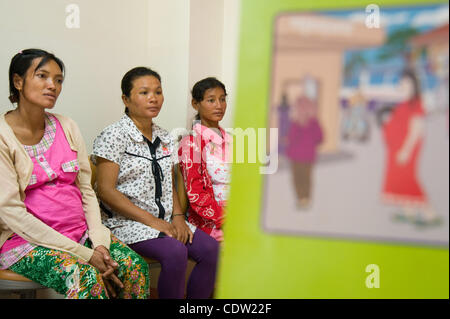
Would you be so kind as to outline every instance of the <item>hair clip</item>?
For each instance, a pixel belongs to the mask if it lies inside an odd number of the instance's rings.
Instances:
[[[23,53],[21,49],[18,53],[21,54]]]

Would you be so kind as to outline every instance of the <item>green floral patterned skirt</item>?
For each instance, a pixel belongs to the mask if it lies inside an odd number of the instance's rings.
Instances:
[[[66,252],[60,251],[38,246],[24,257],[14,264],[9,269],[42,285],[51,288],[70,299],[108,299],[107,292],[101,275],[95,267]],[[144,299],[149,297],[149,274],[148,265],[144,259],[123,243],[111,235],[110,256],[119,264],[117,276],[125,286],[118,294],[119,298],[132,299]],[[86,247],[91,247],[91,243],[89,239],[85,243]]]

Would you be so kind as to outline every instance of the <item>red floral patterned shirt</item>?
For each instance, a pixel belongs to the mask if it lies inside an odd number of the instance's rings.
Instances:
[[[200,124],[195,124],[191,135],[185,136],[180,142],[180,146],[178,152],[180,169],[184,179],[187,194],[189,202],[188,217],[189,222],[210,234],[213,229],[220,229],[223,223],[224,207],[226,203],[228,184],[227,179],[228,171],[228,159],[229,149],[232,139],[221,127],[220,129],[222,136],[210,129]]]

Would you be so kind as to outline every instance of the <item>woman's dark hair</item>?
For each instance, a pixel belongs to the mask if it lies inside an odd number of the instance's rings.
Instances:
[[[149,68],[145,67],[137,67],[128,71],[124,76],[121,82],[121,86],[122,94],[129,98],[130,94],[130,93],[133,87],[133,81],[143,76],[152,76],[156,78],[161,82],[161,78],[159,74],[155,71]],[[125,113],[128,114],[128,108],[126,106],[125,110]]]
[[[51,60],[55,61],[58,65],[64,75],[65,68],[63,62],[53,54],[41,49],[27,49],[21,51],[14,56],[11,61],[9,69],[9,78],[10,94],[9,99],[11,103],[15,103],[19,101],[20,95],[18,89],[14,85],[14,74],[16,74],[24,79],[24,85],[25,83],[25,76],[32,63],[33,60],[37,58],[42,58],[41,60],[33,72],[35,72],[40,68],[46,64]]]
[[[225,85],[214,77],[209,77],[204,79],[197,82],[193,87],[192,92],[191,90],[192,97],[196,102],[200,102],[204,99],[204,95],[207,90],[219,87],[223,89],[225,93],[225,95],[227,95],[225,87]]]
[[[209,89],[218,88],[222,88],[226,96],[227,94],[226,89],[224,84],[220,81],[214,77],[208,77],[197,82],[193,87],[192,92],[191,90],[192,97],[196,102],[200,102],[203,101],[205,92]],[[200,120],[200,117],[198,113],[197,113],[195,117],[195,120]]]
[[[418,78],[415,73],[412,69],[405,69],[402,73],[400,79],[405,78],[409,78],[411,81],[413,85],[414,93],[413,98],[417,98],[420,97],[421,87],[420,89],[420,84]]]

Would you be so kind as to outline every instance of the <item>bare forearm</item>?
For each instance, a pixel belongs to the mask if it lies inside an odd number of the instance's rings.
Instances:
[[[404,143],[403,144],[401,150],[405,151],[405,152],[409,153],[413,150],[415,146],[422,136],[423,135],[424,125],[423,120],[417,117],[412,119],[411,119],[408,130],[407,136]]]
[[[182,210],[181,205],[180,205],[178,197],[176,188],[173,186],[172,185],[173,199],[173,214],[179,214],[183,213]]]
[[[102,190],[99,190],[98,194],[101,201],[108,205],[111,209],[123,216],[129,219],[137,221],[148,226],[153,227],[155,223],[158,219],[148,212],[142,209],[135,205],[124,195],[116,189],[106,189]]]
[[[175,183],[172,183],[173,204],[173,214],[180,214],[184,213],[182,210],[182,208],[179,199],[176,187],[175,188]],[[172,169],[172,179],[174,182],[175,178],[175,171],[173,167]]]

